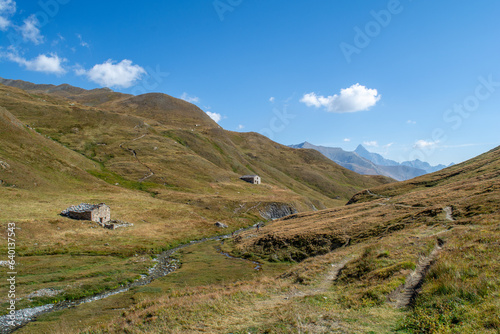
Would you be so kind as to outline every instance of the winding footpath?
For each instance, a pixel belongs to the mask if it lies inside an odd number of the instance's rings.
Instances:
[[[127,147],[123,147],[123,145],[127,142],[124,142],[119,145],[119,147],[126,151],[130,152],[137,161],[140,164],[149,170],[149,174],[138,180],[140,182],[142,182],[151,177],[155,175],[154,171],[147,165],[141,161],[137,155],[137,152],[133,149],[131,149]],[[147,135],[145,134],[142,135],[130,141],[135,141],[143,138]]]
[[[180,250],[193,245],[216,240],[222,240],[230,238],[242,232],[255,228],[255,225],[250,227],[240,229],[230,234],[210,237],[191,241],[187,243],[158,254],[155,260],[157,262],[153,267],[149,269],[149,275],[143,276],[137,280],[120,288],[77,300],[71,301],[64,301],[54,304],[49,304],[37,307],[16,310],[15,315],[14,326],[9,326],[10,319],[8,315],[0,316],[0,334],[9,334],[23,327],[29,323],[35,321],[38,316],[48,313],[76,307],[83,304],[96,301],[128,291],[134,287],[147,285],[157,279],[165,276],[180,268],[180,262],[172,256]],[[257,262],[251,261],[256,265],[255,270],[261,270],[261,264]],[[222,255],[235,259],[239,259],[228,254],[220,251]],[[245,259],[240,260],[250,261]]]
[[[428,257],[421,258],[414,271],[413,271],[407,276],[406,281],[403,285],[399,287],[388,296],[388,301],[396,308],[401,308],[408,307],[415,299],[419,292],[419,291],[430,268],[437,258],[442,249],[443,243],[439,238],[438,242]]]

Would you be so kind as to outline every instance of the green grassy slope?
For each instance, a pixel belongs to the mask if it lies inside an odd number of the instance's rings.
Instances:
[[[67,149],[55,142],[28,128],[4,108],[0,106],[0,158],[4,163],[0,171],[4,187],[14,187],[25,189],[32,189],[39,188],[46,189],[54,187],[61,189],[66,189],[97,181],[86,171],[96,169],[96,164],[77,153]]]
[[[194,333],[198,332],[269,333],[499,333],[500,281],[498,275],[500,268],[500,172],[499,147],[476,158],[448,169],[407,182],[376,187],[356,195],[350,205],[315,212],[301,213],[271,222],[261,229],[244,232],[234,239],[226,241],[222,247],[234,255],[263,262],[263,272],[257,273],[229,270],[235,264],[219,264],[223,271],[196,264],[202,254],[207,257],[203,262],[213,261],[208,244],[189,249],[180,258],[188,263],[175,275],[156,282],[145,290],[131,291],[129,295],[109,300],[96,305],[42,318],[40,323],[32,323],[21,333],[30,333],[40,329],[57,330],[61,323],[83,333]],[[414,271],[422,267],[431,256],[428,268],[422,272],[424,278],[415,292],[415,298],[408,307],[395,308],[397,292],[415,276]],[[90,329],[72,320],[85,315],[89,317]],[[108,305],[119,303],[126,309],[116,314]],[[184,285],[176,279],[184,276],[189,284]],[[106,310],[97,314],[96,309]]]
[[[380,184],[380,179],[361,176],[340,167],[319,154],[308,152],[299,152],[273,142],[264,137],[253,134],[241,134],[224,131],[203,112],[187,102],[161,94],[148,94],[135,97],[106,91],[104,93],[113,95],[105,102],[91,107],[73,101],[87,101],[88,96],[95,96],[94,91],[72,93],[74,89],[61,89],[71,101],[52,95],[30,93],[5,86],[1,86],[0,104],[37,131],[99,163],[104,171],[93,174],[107,180],[116,180],[116,175],[131,182],[145,182],[144,187],[155,188],[153,192],[160,193],[166,188],[201,193],[213,192],[209,184],[220,184],[222,188],[231,187],[225,184],[237,182],[239,175],[251,173],[261,173],[265,183],[278,186],[301,198],[302,204],[311,208],[313,204],[320,208],[340,204],[361,189]]]
[[[162,94],[133,97],[104,89],[88,91],[69,86],[32,86],[22,83],[29,91],[0,84],[0,225],[15,222],[19,230],[16,235],[19,269],[17,292],[22,299],[17,307],[25,307],[65,299],[77,298],[115,287],[134,279],[152,264],[151,255],[184,242],[238,229],[263,220],[259,212],[272,203],[286,203],[301,211],[343,204],[356,191],[383,183],[388,180],[363,177],[339,167],[322,156],[291,150],[256,134],[241,134],[224,131],[197,107]],[[88,222],[73,221],[59,216],[59,212],[67,207],[82,202],[97,203],[104,202],[112,208],[112,218],[134,223],[133,227],[110,231]],[[58,296],[30,301],[23,297],[42,288],[50,288],[63,291]],[[256,187],[238,179],[240,175],[257,172],[263,176],[264,184]],[[229,230],[222,231],[213,225],[217,220],[229,224]],[[7,255],[5,243],[0,245],[0,252]]]
[[[437,244],[442,246],[433,262],[413,304],[400,315],[394,314],[392,329],[383,332],[424,333],[472,332],[495,333],[500,329],[498,296],[500,291],[500,281],[496,273],[500,270],[500,146],[473,159],[438,172],[407,181],[380,186],[356,194],[346,207],[294,215],[269,224],[258,236],[244,235],[236,245],[239,253],[250,257],[256,254],[267,259],[305,261],[286,275],[300,282],[314,281],[316,275],[327,259],[346,252],[353,254],[353,260],[348,263],[332,289],[343,294],[336,298],[336,305],[340,310],[368,308],[372,314],[391,308],[391,297],[397,287],[402,285],[424,256],[429,256]]]
[[[192,239],[223,233],[214,226],[215,220],[229,224],[229,231],[261,221],[258,210],[273,202],[294,204],[300,211],[328,207],[318,212],[303,212],[269,223],[258,232],[252,230],[223,245],[210,243],[181,252],[181,261],[189,261],[177,274],[122,295],[66,311],[53,313],[20,330],[26,333],[43,331],[57,333],[84,331],[96,333],[204,332],[431,333],[495,333],[499,331],[500,195],[500,147],[459,165],[405,182],[395,183],[383,177],[363,177],[340,167],[314,151],[289,149],[254,133],[236,133],[223,130],[196,107],[165,95],[153,95],[151,100],[102,90],[87,91],[65,86],[32,86],[19,82],[31,91],[0,85],[0,224],[16,221],[19,269],[17,286],[18,308],[79,297],[114,288],[135,278],[153,264],[151,254]],[[114,217],[134,222],[134,227],[113,231],[104,230],[86,222],[73,221],[56,215],[66,206],[84,201],[109,203]],[[413,305],[399,310],[392,307],[391,296],[405,282],[424,257],[428,257],[438,244],[442,247],[429,269]],[[256,274],[246,262],[234,262],[217,253],[215,246],[264,263],[264,272]],[[26,300],[26,295],[45,287],[62,291],[58,296]],[[259,173],[265,183],[257,187],[238,180],[240,174]],[[222,267],[220,273],[209,265],[195,265],[199,261]],[[333,280],[331,268],[342,268]],[[0,295],[7,295],[6,286],[0,288]],[[0,305],[5,309],[7,301],[2,298]],[[350,205],[338,206],[351,198]],[[5,243],[0,252],[6,254]]]

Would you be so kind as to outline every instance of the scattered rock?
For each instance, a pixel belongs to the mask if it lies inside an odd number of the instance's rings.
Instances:
[[[41,289],[31,293],[25,297],[28,299],[31,299],[37,297],[50,297],[55,296],[63,292],[63,290],[56,290],[49,288],[45,289]]]
[[[13,316],[14,320],[14,325],[12,328],[10,325],[12,321],[11,317],[8,315],[0,316],[0,333],[9,333],[14,330],[15,326],[20,326],[25,324],[33,320],[36,316],[45,312],[53,308],[54,306],[52,303],[47,305],[24,309],[15,311]]]
[[[3,169],[10,169],[10,166],[7,162],[3,161],[0,160],[0,167]]]
[[[109,229],[113,230],[122,227],[128,227],[135,226],[131,223],[130,223],[123,221],[117,220],[113,220],[108,223],[104,224],[103,227]]]
[[[220,222],[216,222],[214,225],[217,227],[222,228],[228,228],[228,225],[225,224]]]

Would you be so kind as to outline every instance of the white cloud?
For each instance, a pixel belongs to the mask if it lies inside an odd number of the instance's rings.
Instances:
[[[412,124],[413,125],[417,123],[418,122],[411,120],[409,120],[405,123],[410,124]]]
[[[344,138],[343,141],[345,142],[349,142],[352,140],[349,138]]]
[[[21,32],[22,36],[25,41],[30,41],[35,44],[37,45],[43,43],[44,39],[40,32],[39,26],[39,22],[35,15],[30,16],[24,20],[24,25],[18,27],[19,31]]]
[[[6,14],[11,15],[15,13],[16,9],[16,2],[12,0],[0,0],[0,14],[4,15]]]
[[[439,141],[433,141],[419,140],[414,144],[413,148],[418,149],[429,149],[433,148],[438,145]]]
[[[120,87],[127,88],[133,85],[136,81],[141,79],[142,75],[148,73],[140,65],[133,65],[131,60],[124,59],[119,64],[110,59],[101,64],[96,64],[91,70],[78,69],[74,71],[78,75],[85,75],[90,80],[106,87]]]
[[[67,61],[65,58],[61,58],[54,53],[48,54],[49,55],[41,54],[32,60],[28,60],[12,52],[8,53],[2,54],[2,58],[3,56],[11,61],[15,62],[29,70],[38,72],[42,72],[52,74],[62,74],[67,73],[62,64]]]
[[[8,17],[12,16],[16,11],[16,2],[12,0],[0,0],[0,30],[2,31],[6,31],[8,27],[12,24]]]
[[[190,96],[185,92],[181,95],[180,99],[184,100],[190,103],[197,103],[199,102],[199,98],[195,96]]]
[[[238,128],[239,130],[244,129],[244,125],[240,125],[242,124],[238,125]]]
[[[378,142],[376,141],[367,141],[363,142],[364,147],[365,146],[374,147],[378,147]]]
[[[52,41],[51,44],[52,47],[56,46],[61,42],[65,41],[65,39],[59,32],[57,35],[57,38]]]
[[[383,148],[387,149],[391,147],[391,145],[392,147],[394,143],[389,143],[385,145],[384,144]]]
[[[221,114],[216,113],[214,112],[206,111],[206,114],[213,120],[217,123],[219,122],[222,118]]]
[[[90,46],[87,42],[86,43],[83,39],[81,35],[82,34],[76,34],[76,35],[80,42],[80,46],[88,48],[90,48]]]
[[[270,97],[269,100],[271,103],[274,103],[275,99],[275,97]]]
[[[375,105],[380,100],[381,96],[376,89],[369,89],[357,83],[356,84],[341,90],[339,95],[335,94],[335,95],[325,97],[323,96],[319,96],[314,92],[304,95],[300,101],[310,107],[313,106],[317,108],[324,107],[330,112],[341,113],[354,112],[366,110]]]
[[[331,102],[330,97],[325,98],[324,96],[317,96],[313,91],[312,93],[306,94],[303,97],[303,98],[299,101],[304,103],[309,107],[313,106],[317,108],[321,106],[323,106],[327,107]]]
[[[8,19],[2,16],[0,16],[0,30],[2,31],[6,31],[8,27],[11,23]]]

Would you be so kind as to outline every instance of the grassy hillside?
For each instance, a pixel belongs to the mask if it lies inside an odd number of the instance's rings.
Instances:
[[[323,208],[341,204],[357,191],[380,183],[379,179],[359,176],[340,167],[319,154],[299,152],[273,142],[264,137],[250,133],[232,133],[223,130],[202,111],[192,104],[163,94],[151,94],[132,96],[100,90],[107,96],[101,104],[94,102],[92,107],[76,102],[81,101],[88,105],[88,98],[96,95],[96,91],[87,91],[86,95],[79,89],[67,87],[44,89],[58,95],[65,95],[65,99],[41,93],[35,89],[36,94],[1,86],[0,103],[23,123],[50,138],[98,163],[102,170],[92,174],[111,183],[119,176],[129,181],[143,183],[142,188],[160,196],[165,191],[170,189],[201,193],[214,193],[213,185],[232,192],[233,185],[242,174],[261,173],[266,184],[275,185],[301,198],[302,206]]]
[[[243,235],[236,248],[246,256],[256,254],[270,260],[307,261],[286,274],[300,282],[313,280],[324,260],[350,249],[353,255],[332,288],[343,290],[343,296],[335,299],[346,308],[371,308],[374,312],[395,303],[396,289],[409,279],[409,272],[420,264],[424,256],[430,256],[432,248],[438,254],[430,263],[430,267],[419,294],[406,312],[393,328],[414,333],[476,332],[493,333],[500,329],[498,297],[500,282],[496,274],[500,269],[500,181],[500,147],[468,161],[435,173],[404,182],[390,184],[363,191],[354,196],[346,207],[325,210],[315,213],[302,213],[273,222],[257,236]]]
[[[19,271],[17,290],[20,308],[69,299],[76,299],[120,286],[137,278],[153,265],[154,254],[192,240],[223,233],[214,223],[220,221],[228,225],[227,233],[263,220],[261,214],[275,203],[291,206],[300,211],[342,205],[358,190],[391,181],[386,179],[364,177],[346,170],[314,152],[296,152],[256,134],[242,134],[225,131],[194,105],[162,94],[150,94],[137,97],[116,93],[106,89],[88,91],[69,86],[35,85],[23,82],[9,82],[25,89],[0,85],[0,223],[16,222]],[[112,208],[112,218],[132,222],[134,226],[113,231],[103,229],[89,222],[74,221],[57,215],[65,208],[82,202],[97,203],[104,202]],[[265,182],[256,187],[238,179],[240,175],[258,172]],[[40,289],[54,289],[61,292],[55,296],[26,298]],[[1,243],[0,252],[7,254],[6,243]],[[7,285],[0,289],[5,296]],[[6,306],[5,297],[0,302]]]
[[[48,328],[62,334],[61,325],[86,333],[199,333],[460,333],[497,333],[500,329],[499,313],[500,229],[499,148],[464,163],[408,182],[384,185],[357,194],[348,206],[307,213],[301,213],[271,222],[258,231],[250,230],[219,246],[235,256],[260,261],[264,268],[258,274],[242,267],[241,259],[231,260],[213,252],[214,244],[201,244],[180,254],[180,260],[185,264],[177,274],[157,281],[146,289],[140,289],[95,305],[41,318],[20,331],[26,333]],[[71,319],[89,316],[90,327],[84,326]],[[110,305],[118,304],[126,309],[119,312],[113,311]],[[103,313],[95,314],[97,308]]]
[[[42,86],[16,82],[22,89],[0,85],[0,223],[16,222],[18,308],[80,298],[131,283],[153,266],[155,253],[195,239],[230,232],[263,220],[259,212],[278,202],[293,206],[300,212],[240,234],[223,243],[212,241],[185,247],[175,255],[183,266],[172,274],[116,296],[44,315],[18,332],[23,333],[195,333],[200,332],[267,333],[495,333],[500,330],[499,299],[500,147],[454,167],[404,182],[392,183],[389,178],[361,176],[339,166],[313,150],[296,150],[279,145],[258,134],[224,131],[195,106],[165,95],[128,96],[104,89],[88,91],[69,86]],[[57,215],[63,208],[82,202],[106,202],[112,209],[112,217],[135,223],[133,227],[109,231],[89,222],[73,221]],[[258,187],[238,180],[240,174],[261,174],[264,184]],[[42,288],[57,292],[51,296],[35,296]],[[217,220],[230,225],[224,232],[213,225]],[[259,262],[263,269],[256,272],[254,260]],[[0,295],[7,296],[7,286],[2,286]],[[1,244],[0,253],[7,254],[5,243]],[[4,297],[0,301],[4,310],[8,302]],[[8,268],[0,267],[4,277]]]

